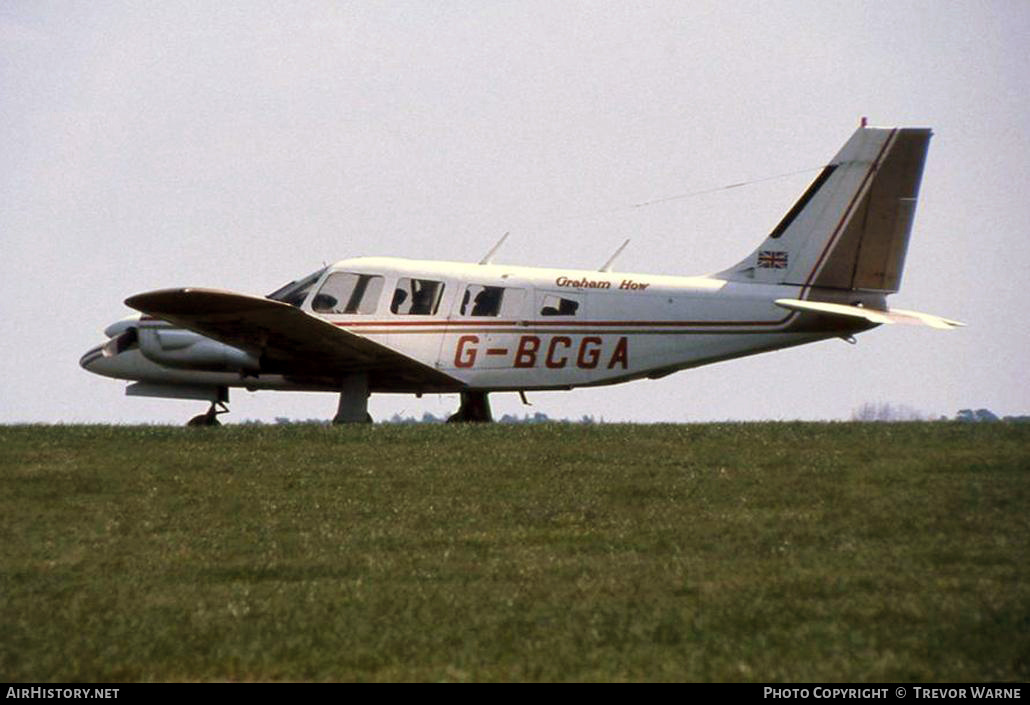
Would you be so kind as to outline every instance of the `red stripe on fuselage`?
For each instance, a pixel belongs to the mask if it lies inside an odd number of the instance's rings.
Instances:
[[[608,328],[615,327],[654,327],[658,328],[679,327],[728,327],[751,326],[769,326],[779,324],[783,319],[775,321],[643,321],[633,320],[611,321],[535,321],[457,322],[445,320],[419,322],[367,321],[358,322],[342,321],[332,322],[333,325],[346,328],[402,328],[409,327],[432,328],[446,327],[463,330],[467,329],[478,330],[488,326],[492,328],[501,327],[524,329],[550,327]]]

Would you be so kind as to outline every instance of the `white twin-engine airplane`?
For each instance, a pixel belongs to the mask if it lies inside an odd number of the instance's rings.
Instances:
[[[461,404],[451,421],[491,421],[488,393],[501,391],[560,390],[661,377],[687,368],[836,337],[851,341],[854,334],[884,323],[910,323],[946,329],[963,324],[937,316],[886,307],[886,296],[898,291],[931,130],[923,128],[872,128],[860,127],[754,252],[731,268],[709,276],[685,277],[611,273],[611,260],[598,271],[535,268],[490,264],[495,248],[478,264],[361,257],[340,261],[261,298],[225,291],[195,288],[158,290],[129,297],[125,304],[143,313],[115,323],[104,331],[110,340],[84,354],[79,364],[90,372],[131,381],[127,395],[211,401],[209,411],[189,421],[194,425],[217,425],[231,387],[334,392],[340,394],[335,422],[365,422],[371,393],[460,393]]]

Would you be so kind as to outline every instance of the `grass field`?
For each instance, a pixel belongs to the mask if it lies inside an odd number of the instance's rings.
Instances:
[[[1030,425],[932,423],[884,424],[781,424],[390,426],[339,428],[308,425],[195,429],[159,427],[0,427],[0,681],[400,680],[1027,681],[1030,671]]]

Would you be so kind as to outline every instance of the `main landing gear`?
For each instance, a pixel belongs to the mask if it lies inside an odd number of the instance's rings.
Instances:
[[[341,386],[337,411],[332,424],[372,423],[372,419],[368,411],[368,400],[369,396],[367,375],[357,374],[346,378]],[[487,423],[493,420],[487,392],[477,391],[469,391],[460,393],[460,408],[447,419],[448,423]],[[195,416],[186,425],[190,427],[214,427],[222,425],[217,417],[228,412],[228,389],[218,388],[214,399],[206,413]]]
[[[334,425],[357,423],[372,423],[372,418],[368,412],[368,404],[369,394],[367,374],[354,374],[345,378],[341,387],[337,412],[333,420]]]
[[[447,423],[472,422],[493,422],[487,392],[462,392],[460,406],[457,412],[448,418]]]

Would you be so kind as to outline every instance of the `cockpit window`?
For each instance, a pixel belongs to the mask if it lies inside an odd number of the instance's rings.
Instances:
[[[441,299],[444,287],[442,282],[421,279],[401,278],[398,282],[392,298],[390,309],[392,313],[402,315],[432,315],[436,313]]]
[[[314,285],[321,277],[327,268],[323,268],[299,280],[295,280],[271,293],[265,297],[269,299],[279,301],[298,307],[302,305],[311,289]]]
[[[360,274],[345,272],[333,272],[326,280],[312,301],[313,310],[320,313],[345,314],[370,314],[375,312],[384,284],[384,277],[377,275]]]

